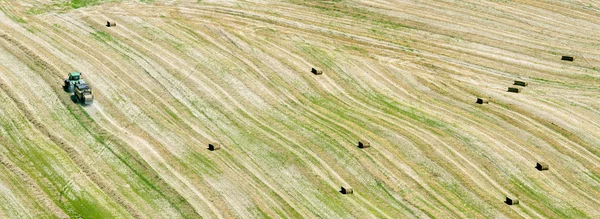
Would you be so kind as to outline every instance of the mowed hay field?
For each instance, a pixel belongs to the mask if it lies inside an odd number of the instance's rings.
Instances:
[[[600,40],[600,3],[590,0],[541,1],[413,0],[386,1],[372,0],[305,1],[235,0],[169,1],[100,1],[0,0],[0,117],[0,218],[268,218],[600,218]],[[79,71],[94,91],[95,102],[87,107],[78,104],[60,87],[69,72]],[[530,83],[519,93],[506,92],[516,79]],[[520,205],[506,205],[505,196],[518,198]],[[340,194],[340,186],[352,186],[354,194]],[[548,171],[535,170],[537,161],[549,164]],[[357,148],[360,138],[370,142],[371,148]],[[207,150],[209,142],[221,144],[221,150]],[[475,104],[479,97],[491,99],[489,104]],[[563,55],[574,56],[574,62],[560,61]],[[310,73],[312,67],[323,70],[322,76]],[[115,27],[106,27],[106,21],[117,22]]]

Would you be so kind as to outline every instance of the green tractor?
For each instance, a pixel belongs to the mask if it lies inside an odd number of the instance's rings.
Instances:
[[[94,99],[92,90],[91,89],[88,84],[80,83],[82,84],[77,84],[74,91],[75,97],[77,101],[86,105],[92,104]]]
[[[81,77],[81,73],[79,72],[70,72],[67,79],[65,79],[63,87],[65,91],[70,93],[73,92],[75,86],[79,84],[83,84],[85,83]]]

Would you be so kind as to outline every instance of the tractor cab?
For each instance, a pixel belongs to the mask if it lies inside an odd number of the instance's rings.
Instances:
[[[85,83],[83,79],[81,77],[81,73],[79,72],[70,72],[67,79],[65,79],[63,87],[67,92],[73,92],[74,87],[79,84],[83,84]]]
[[[71,72],[69,75],[69,76],[68,80],[73,81],[81,80],[80,79],[81,73],[77,72]]]

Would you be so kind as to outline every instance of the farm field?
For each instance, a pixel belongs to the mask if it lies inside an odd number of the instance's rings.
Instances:
[[[600,2],[589,0],[541,1],[411,0],[345,0],[323,1],[283,0],[114,1],[0,0],[0,213],[0,218],[600,218],[600,27]],[[61,87],[69,72],[78,71],[94,91],[94,103],[81,106]],[[519,205],[506,205],[506,196],[519,199]],[[341,194],[341,186],[352,186],[354,194]],[[536,170],[537,161],[550,165],[547,171]],[[208,150],[208,143],[219,143],[221,150]],[[476,104],[477,97],[489,99],[489,104]],[[370,147],[358,148],[359,140],[370,142]],[[507,92],[508,87],[520,87],[520,93]],[[528,82],[527,86],[512,85],[515,80]],[[572,62],[561,60],[562,55],[575,57]],[[322,75],[311,74],[311,68],[323,70]],[[116,22],[116,26],[106,27],[106,21]]]

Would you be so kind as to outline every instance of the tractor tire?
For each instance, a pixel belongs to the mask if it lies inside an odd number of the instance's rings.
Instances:
[[[68,84],[70,85],[66,87],[66,91],[70,93],[74,91],[74,85],[72,84]]]

